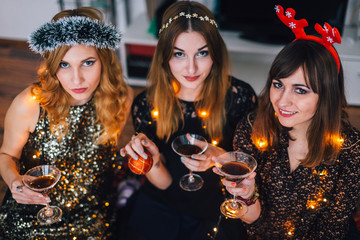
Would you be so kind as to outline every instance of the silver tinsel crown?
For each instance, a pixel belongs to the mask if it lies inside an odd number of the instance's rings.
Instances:
[[[121,34],[111,25],[103,25],[100,21],[82,16],[73,16],[69,17],[65,17],[55,21],[48,22],[41,26],[30,35],[28,42],[31,50],[42,55],[46,51],[52,51],[61,46],[74,46],[80,44],[87,46],[93,46],[97,48],[105,48],[114,50],[119,47],[119,45],[121,38]]]

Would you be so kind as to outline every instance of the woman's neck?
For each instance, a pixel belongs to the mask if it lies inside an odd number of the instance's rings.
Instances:
[[[182,100],[190,102],[194,102],[195,101],[197,97],[199,92],[201,92],[197,89],[189,89],[181,88],[177,95],[178,98]]]
[[[288,155],[289,155],[290,167],[290,172],[292,172],[300,165],[301,161],[301,160],[305,159],[306,156],[308,152],[308,150],[307,131],[303,129],[293,129],[290,131],[290,135],[292,140],[289,140]]]

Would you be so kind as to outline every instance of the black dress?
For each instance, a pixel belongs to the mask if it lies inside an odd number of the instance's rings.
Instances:
[[[211,168],[204,172],[197,172],[204,180],[204,185],[199,191],[188,192],[181,189],[179,185],[179,179],[190,171],[181,162],[179,156],[172,150],[171,145],[172,140],[177,136],[187,133],[196,133],[205,137],[210,142],[209,136],[205,133],[201,119],[198,117],[194,106],[194,102],[189,102],[180,100],[182,106],[184,118],[184,127],[180,129],[171,136],[168,142],[158,138],[156,135],[156,124],[150,115],[151,107],[148,102],[146,90],[137,96],[133,103],[132,110],[133,123],[136,131],[143,133],[153,140],[158,147],[160,152],[165,156],[165,164],[173,179],[171,186],[165,190],[160,190],[146,180],[136,197],[135,203],[131,215],[129,224],[131,228],[135,229],[148,239],[208,239],[208,234],[214,235],[213,228],[216,227],[220,214],[219,207],[224,198],[225,191],[222,187],[219,176],[213,173]],[[226,100],[226,112],[227,120],[223,130],[224,135],[223,140],[219,142],[218,146],[227,150],[232,150],[232,141],[236,125],[240,119],[256,107],[257,102],[255,93],[249,84],[232,77]],[[238,226],[234,228],[241,229],[241,224],[240,220],[233,221],[229,220],[223,220],[224,224],[220,228],[217,236],[224,235],[222,229],[227,227],[227,221]]]

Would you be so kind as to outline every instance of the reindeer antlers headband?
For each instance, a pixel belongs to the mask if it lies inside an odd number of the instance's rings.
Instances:
[[[304,28],[308,26],[308,22],[305,19],[297,20],[294,19],[295,15],[295,10],[291,8],[286,9],[285,16],[282,6],[276,5],[275,7],[276,13],[280,20],[292,30],[296,37],[294,41],[298,39],[311,40],[319,43],[323,45],[333,56],[336,62],[339,72],[340,68],[340,62],[339,57],[336,51],[332,46],[333,43],[341,43],[341,39],[340,34],[336,28],[332,28],[328,23],[325,23],[323,29],[317,22],[315,26],[315,30],[322,36],[322,38],[310,35],[306,35]]]

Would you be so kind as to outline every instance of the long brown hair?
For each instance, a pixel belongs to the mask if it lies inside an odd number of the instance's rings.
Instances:
[[[107,49],[95,49],[98,55],[101,63],[101,77],[99,85],[94,93],[94,100],[97,116],[96,122],[101,124],[103,128],[101,133],[98,139],[96,139],[97,143],[101,143],[110,142],[116,146],[122,129],[125,124],[128,106],[129,95],[127,86],[122,76],[122,71],[116,55],[114,51]],[[56,75],[59,65],[67,51],[72,47],[69,46],[62,46],[53,51],[44,52],[44,60],[38,72],[40,84],[33,84],[31,89],[32,93],[46,111],[50,122],[51,130],[64,128],[61,133],[59,140],[67,132],[68,126],[65,120],[70,108],[69,102],[70,96],[63,88],[58,80]],[[102,14],[99,10],[89,7],[83,7],[73,10],[66,10],[61,12],[54,16],[53,20],[57,20],[64,17],[75,16],[84,16],[102,21]]]
[[[279,79],[289,77],[298,69],[302,68],[306,82],[319,97],[317,105],[317,109],[312,119],[307,132],[308,152],[305,158],[301,162],[302,165],[308,167],[314,167],[323,162],[330,164],[335,161],[336,157],[340,150],[340,146],[339,142],[342,122],[348,122],[348,116],[344,109],[347,105],[344,90],[344,81],[342,65],[338,73],[336,62],[329,51],[320,44],[313,41],[305,40],[296,40],[283,48],[277,56],[271,66],[265,88],[264,88],[259,97],[259,106],[253,129],[252,138],[254,143],[265,140],[268,145],[261,150],[267,150],[275,148],[279,143],[279,133],[284,130],[287,131],[291,130],[281,126],[275,115],[275,112],[270,101],[270,90],[273,79]]]
[[[213,65],[200,93],[197,97],[196,110],[204,110],[211,114],[203,120],[207,132],[211,138],[221,139],[223,126],[226,119],[225,110],[225,100],[227,90],[230,84],[229,77],[230,66],[226,46],[215,25],[211,24],[206,21],[202,21],[196,18],[190,18],[180,17],[173,21],[168,26],[160,35],[148,77],[150,81],[150,86],[148,92],[149,100],[153,107],[158,110],[159,114],[157,118],[157,136],[168,140],[171,134],[175,132],[178,128],[182,126],[183,120],[182,111],[179,100],[175,95],[181,86],[172,74],[169,64],[174,48],[174,44],[178,36],[183,32],[194,31],[200,33],[204,38],[207,44],[210,56],[213,61]],[[207,16],[211,19],[215,19],[213,15],[206,7],[199,3],[190,1],[180,1],[171,5],[165,12],[162,19],[162,25],[168,22],[168,20],[182,12],[186,14],[191,14],[195,13],[199,16]]]

